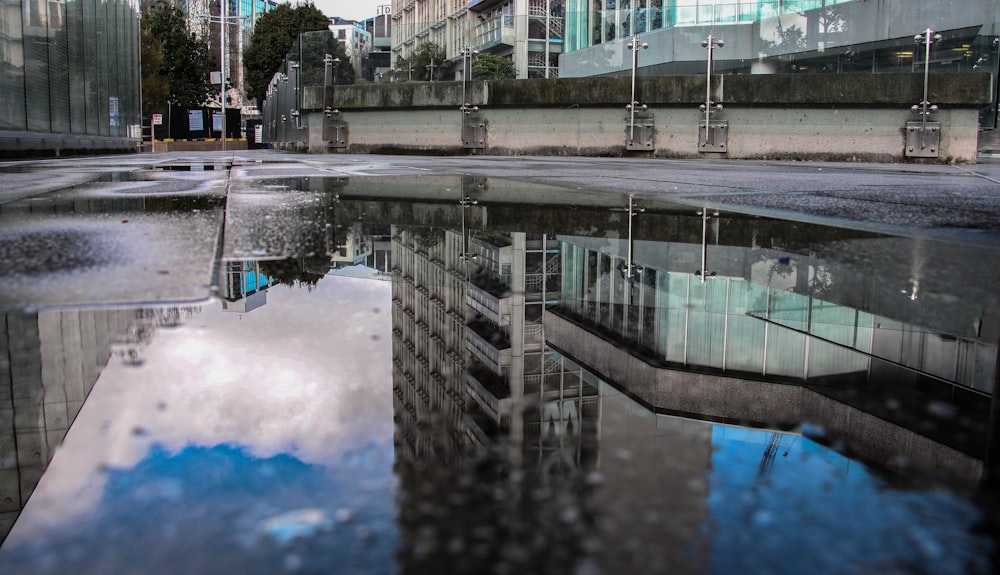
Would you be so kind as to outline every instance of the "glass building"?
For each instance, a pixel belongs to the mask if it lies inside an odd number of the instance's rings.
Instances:
[[[994,94],[1000,54],[1000,3],[996,0],[953,0],[940,2],[837,0],[567,0],[563,55],[559,57],[559,76],[566,77],[625,74],[631,72],[633,55],[628,46],[634,35],[641,35],[640,43],[649,45],[636,56],[638,75],[705,74],[708,51],[701,45],[710,35],[724,45],[713,50],[713,68],[716,73],[921,73],[927,60],[932,74],[943,72],[990,72],[994,77]],[[916,43],[915,37],[930,28],[942,38],[932,43],[928,61],[926,46]],[[981,122],[984,128],[996,127],[996,97],[991,107],[982,113]]]
[[[35,152],[60,154],[65,151],[134,151],[141,136],[140,115],[139,6],[138,0],[0,0],[0,154]]]

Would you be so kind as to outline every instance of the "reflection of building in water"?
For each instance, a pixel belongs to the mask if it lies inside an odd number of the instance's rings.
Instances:
[[[223,310],[244,313],[249,312],[266,304],[266,291],[274,282],[261,271],[260,262],[253,260],[224,262],[225,274],[223,281]]]
[[[360,223],[356,222],[341,229],[331,228],[336,229],[336,233],[328,248],[330,255],[333,269],[365,264],[374,251],[374,239],[371,233]]]
[[[708,262],[717,274],[706,279],[696,274],[698,245],[669,242],[635,242],[635,256],[644,271],[629,282],[618,271],[624,263],[616,245],[590,238],[563,236],[562,241],[565,280],[561,309],[631,342],[658,359],[676,365],[719,369],[728,372],[815,381],[831,376],[856,375],[859,383],[889,375],[927,385],[954,384],[957,393],[988,393],[992,386],[992,367],[997,348],[965,333],[943,333],[829,301],[823,297],[823,282],[830,280],[832,270],[820,261],[797,255],[793,260],[784,252],[753,247],[717,246]]]
[[[560,235],[563,280],[560,306],[545,321],[554,345],[633,390],[646,402],[668,411],[764,425],[794,425],[806,421],[822,424],[833,434],[843,434],[872,449],[865,455],[874,459],[911,456],[922,463],[943,461],[963,475],[974,477],[983,446],[996,347],[959,326],[951,333],[907,323],[904,318],[870,313],[838,302],[873,292],[861,290],[852,267],[818,257],[750,246],[635,241],[631,252],[640,273],[625,278],[625,241]],[[902,440],[871,443],[871,437],[881,434],[907,438],[908,452],[900,452]],[[968,417],[952,418],[953,407],[932,408],[939,399],[959,406]],[[620,343],[625,343],[631,352],[621,352]]]
[[[584,471],[596,464],[600,414],[596,380],[545,348],[541,321],[543,308],[559,291],[559,258],[553,240],[519,233],[476,238],[451,231],[397,228],[393,237],[392,259],[396,276],[393,286],[394,375],[393,379],[397,467],[402,492],[413,495],[404,499],[400,510],[400,527],[426,525],[428,509],[458,505],[460,509],[435,536],[442,541],[463,541],[482,523],[495,525],[498,515],[508,518],[494,536],[525,547],[521,565],[550,572],[572,572],[587,521],[584,515]],[[474,571],[486,562],[504,560],[495,544],[487,548],[496,557],[451,557],[446,546],[436,546],[427,553],[401,552],[405,570],[419,570],[448,559],[453,571]],[[571,513],[580,517],[556,532],[538,526],[543,517],[554,521]],[[509,445],[518,455],[513,458],[488,456],[499,444]],[[543,531],[547,540],[545,549],[530,548]],[[542,488],[553,490],[548,498],[529,497]],[[451,490],[440,492],[438,480],[449,482]],[[447,478],[431,476],[443,469],[454,476]],[[463,475],[471,481],[455,480]]]
[[[150,339],[157,328],[176,325],[182,312],[193,313],[189,310],[168,309],[53,311],[0,314],[0,376],[4,389],[0,391],[0,541],[5,537],[23,508],[109,359],[115,354],[130,365],[141,361],[141,349]]]

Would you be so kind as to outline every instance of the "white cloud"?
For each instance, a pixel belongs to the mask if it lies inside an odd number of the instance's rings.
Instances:
[[[160,330],[144,353],[142,366],[129,367],[112,357],[5,544],[13,545],[28,541],[42,529],[66,523],[93,509],[103,494],[106,467],[131,468],[144,459],[154,444],[175,453],[189,446],[239,445],[261,459],[286,452],[309,464],[332,465],[346,451],[360,442],[392,444],[392,427],[390,283],[352,278],[326,277],[308,294],[303,288],[273,287],[268,293],[268,304],[247,314],[224,313],[217,302],[176,328]]]

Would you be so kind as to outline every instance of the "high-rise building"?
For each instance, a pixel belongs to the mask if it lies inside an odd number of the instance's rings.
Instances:
[[[363,77],[368,66],[368,55],[372,48],[372,33],[365,28],[364,23],[337,17],[332,17],[330,21],[329,29],[344,49],[357,75]]]
[[[393,5],[393,28],[392,49],[394,63],[399,57],[408,58],[422,43],[433,43],[443,48],[456,78],[461,78],[467,62],[463,56],[469,49],[482,53],[486,52],[510,59],[514,62],[518,78],[552,78],[558,76],[558,59],[563,43],[564,0],[482,0],[466,3],[453,0],[397,0]]]
[[[190,30],[208,43],[210,53],[221,59],[222,31],[220,27],[225,25],[225,77],[228,82],[226,107],[239,107],[244,115],[259,115],[258,108],[246,96],[246,84],[243,60],[244,48],[249,44],[255,24],[261,16],[277,7],[278,3],[274,0],[195,0],[175,0],[177,6],[184,11]],[[214,92],[210,95],[208,104],[218,104],[220,93]]]

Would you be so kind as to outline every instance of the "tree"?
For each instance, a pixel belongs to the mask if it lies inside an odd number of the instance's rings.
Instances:
[[[483,53],[478,55],[476,60],[472,67],[472,79],[477,80],[495,80],[516,79],[516,69],[513,61],[507,58],[488,53]]]
[[[164,61],[163,46],[150,31],[148,26],[140,26],[140,44],[142,107],[142,113],[144,117],[149,117],[154,113],[164,110],[167,104],[169,91],[169,85],[166,79],[160,72]]]
[[[265,97],[268,85],[300,35],[303,33],[329,29],[329,19],[317,8],[311,4],[303,4],[293,9],[288,3],[279,5],[275,10],[264,13],[256,22],[249,43],[244,50],[244,65],[248,96],[261,104]],[[347,61],[345,56],[341,61]]]
[[[412,78],[418,80],[438,80],[449,75],[451,71],[451,64],[445,61],[445,50],[437,44],[432,42],[424,42],[416,47],[408,59],[400,58],[397,62],[398,67],[402,61],[407,68],[399,68],[404,77],[410,78],[407,69],[412,69]]]
[[[162,61],[159,67],[159,74],[168,86],[166,100],[179,106],[190,107],[201,106],[214,90],[210,82],[210,71],[218,68],[216,58],[210,55],[207,41],[199,38],[188,31],[183,12],[178,8],[162,0],[157,0],[144,6],[143,14],[140,21],[141,31],[145,30],[161,47]],[[152,69],[143,69],[143,75],[156,75]]]
[[[329,53],[335,60],[332,66],[331,84],[352,84],[356,81],[354,69],[341,42],[336,39],[331,31],[325,30],[309,33],[305,33],[300,36],[298,42],[299,49],[294,58],[300,62],[301,82],[303,86],[312,86],[323,85],[325,78],[325,57]],[[295,51],[295,43],[291,49]]]

